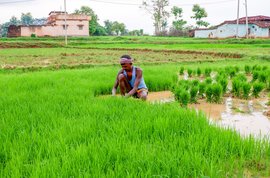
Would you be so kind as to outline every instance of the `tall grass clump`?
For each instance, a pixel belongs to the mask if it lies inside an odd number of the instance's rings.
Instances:
[[[197,71],[197,76],[200,77],[202,73],[200,66],[199,68],[198,66]]]
[[[260,82],[255,82],[253,85],[253,96],[256,98],[258,98],[260,93],[264,88],[264,84]]]
[[[265,71],[262,71],[260,72],[259,73],[258,79],[260,81],[258,82],[267,83],[267,79],[268,75]]]
[[[232,92],[234,96],[239,97],[240,97],[241,92],[242,88],[242,84],[241,80],[237,79],[233,79],[232,84]]]
[[[206,101],[212,103],[213,101],[213,96],[212,85],[210,84],[211,85],[207,85],[205,93],[206,95]]]
[[[236,72],[235,68],[229,68],[228,72],[231,79],[235,76],[237,72]]]
[[[179,88],[176,88],[174,95],[175,93],[175,98],[178,102],[179,100],[180,105],[183,107],[187,107],[188,104],[190,100],[190,93],[188,91],[181,87],[177,87]]]
[[[242,85],[243,94],[243,98],[246,99],[250,98],[249,97],[249,96],[251,89],[251,84],[246,82],[245,81]]]
[[[182,65],[179,71],[179,74],[182,75],[184,74],[184,67]]]
[[[190,93],[190,103],[197,103],[197,96],[199,88],[198,86],[193,86],[192,88],[191,86]]]
[[[199,85],[199,94],[198,94],[202,99],[204,96],[204,94],[206,90],[206,86],[207,86],[205,82],[201,82]]]
[[[191,77],[192,77],[193,70],[189,68],[187,71],[188,72],[188,76]]]
[[[251,73],[251,67],[249,65],[245,65],[244,69],[246,74],[247,74],[247,75]]]
[[[221,102],[222,94],[222,90],[223,90],[221,85],[218,83],[216,83],[211,86],[212,88],[212,101],[215,103],[219,103]]]
[[[198,86],[200,82],[198,79],[194,79],[196,80],[192,80],[192,86]]]
[[[205,68],[204,75],[205,73],[205,77],[210,77],[210,75],[212,71],[212,69],[210,68]]]
[[[222,89],[223,93],[226,93],[228,85],[228,79],[224,77],[220,79],[219,78],[218,82],[222,87]]]
[[[253,71],[252,76],[252,81],[254,82],[258,79],[259,75],[259,72],[257,71]]]
[[[207,84],[211,84],[213,80],[212,79],[211,77],[207,77],[205,80],[206,85]]]

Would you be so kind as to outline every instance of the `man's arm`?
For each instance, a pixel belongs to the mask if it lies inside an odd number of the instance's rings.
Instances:
[[[126,95],[131,96],[135,94],[138,89],[138,87],[142,78],[142,70],[140,68],[136,68],[136,77],[133,89]]]
[[[122,68],[118,73],[116,77],[116,79],[112,89],[112,95],[114,96],[116,93],[117,88],[119,84],[118,78],[119,74],[123,73],[123,72]]]

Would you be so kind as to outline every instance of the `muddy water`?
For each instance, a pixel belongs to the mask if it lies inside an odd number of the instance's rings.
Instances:
[[[222,104],[218,104],[208,103],[203,100],[199,100],[197,104],[193,104],[189,106],[189,108],[204,112],[209,119],[211,123],[225,128],[229,128],[234,129],[239,132],[243,136],[247,136],[251,134],[257,137],[262,137],[260,138],[266,137],[270,138],[270,119],[263,113],[267,113],[270,109],[270,107],[266,105],[267,101],[267,98],[256,99],[250,100],[245,100],[237,99],[230,97],[225,97]],[[155,103],[156,102],[162,103],[174,101],[173,94],[169,91],[162,92],[157,92],[149,93],[148,101]]]

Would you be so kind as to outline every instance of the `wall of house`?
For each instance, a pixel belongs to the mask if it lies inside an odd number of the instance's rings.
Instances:
[[[64,20],[57,20],[54,25],[38,26],[33,26],[27,27],[25,26],[21,27],[21,36],[31,36],[31,34],[35,34],[37,36],[65,36],[65,32],[64,25],[65,24]],[[89,36],[89,23],[88,21],[72,20],[68,20],[67,23],[67,35],[70,36]]]
[[[195,33],[195,37],[198,38],[210,38],[211,35],[213,37],[211,38],[224,38],[233,37],[237,34],[236,33],[237,24],[225,24],[221,26],[220,25],[217,29],[211,30],[196,30]],[[249,36],[252,37],[269,37],[269,29],[267,28],[261,28],[258,26],[254,24],[249,24],[248,27],[250,30]],[[238,31],[238,36],[241,37],[245,37],[246,35],[246,25],[244,24],[239,24]],[[214,34],[212,35],[210,34]]]

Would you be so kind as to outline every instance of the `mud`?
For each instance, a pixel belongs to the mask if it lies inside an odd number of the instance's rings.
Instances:
[[[162,91],[160,92],[151,92],[148,94],[147,101],[151,102],[152,103],[165,103],[174,101],[174,96],[172,92],[168,91]]]

